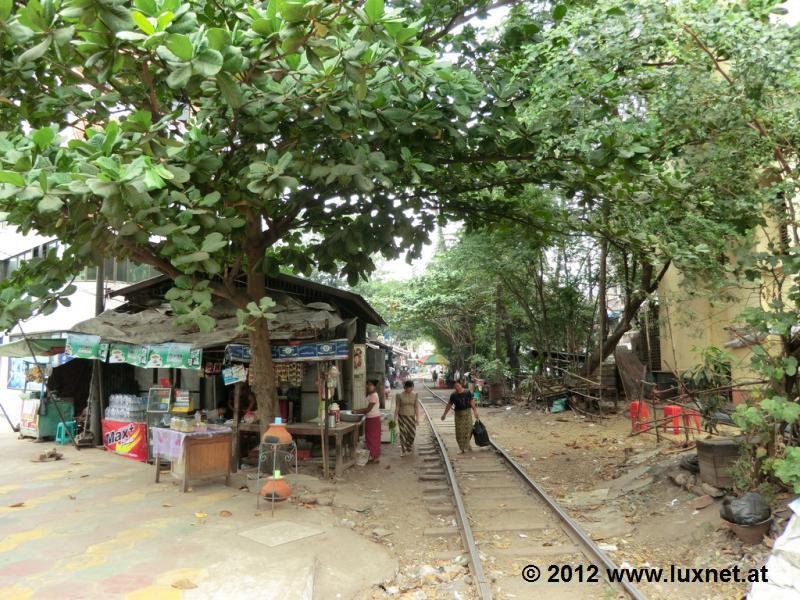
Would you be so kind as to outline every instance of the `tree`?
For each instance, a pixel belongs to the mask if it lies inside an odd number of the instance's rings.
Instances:
[[[435,163],[447,166],[427,176],[425,182],[440,193],[445,211],[465,212],[470,205],[478,218],[501,213],[539,228],[555,225],[547,216],[531,212],[530,199],[548,192],[567,202],[570,222],[567,232],[593,237],[597,246],[607,247],[602,264],[609,282],[623,283],[624,308],[617,324],[593,338],[596,349],[587,363],[589,373],[611,352],[631,325],[640,308],[673,264],[689,279],[700,280],[723,273],[731,246],[762,220],[763,197],[757,192],[763,165],[758,155],[765,143],[752,128],[752,112],[742,110],[742,97],[726,95],[729,86],[691,32],[713,30],[715,20],[723,17],[741,24],[750,16],[734,4],[721,6],[714,2],[628,2],[605,0],[591,3],[568,3],[544,12],[540,6],[520,5],[513,9],[501,35],[484,42],[470,41],[476,52],[461,59],[485,81],[488,98],[475,114],[467,145],[439,149],[451,153]],[[604,301],[606,286],[598,291]]]
[[[435,222],[426,197],[409,193],[431,167],[434,147],[462,144],[472,103],[481,95],[481,86],[466,72],[437,64],[433,53],[419,42],[425,33],[396,13],[386,12],[383,0],[355,4],[283,0],[253,5],[240,1],[135,0],[132,6],[77,0],[0,1],[0,162],[0,210],[7,223],[60,239],[67,247],[62,260],[52,254],[0,283],[0,326],[7,327],[37,311],[49,312],[73,290],[64,284],[80,269],[110,255],[153,266],[175,282],[168,295],[181,323],[207,331],[215,325],[207,310],[216,296],[238,306],[243,327],[249,331],[255,386],[262,428],[277,411],[268,322],[271,301],[263,296],[266,275],[288,266],[298,272],[341,270],[352,285],[373,268],[372,253],[394,258],[403,247],[418,252]]]

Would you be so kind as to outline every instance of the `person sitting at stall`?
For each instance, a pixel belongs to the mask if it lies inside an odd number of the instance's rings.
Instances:
[[[379,384],[379,380],[369,380],[366,385],[367,397],[366,396],[367,407],[359,409],[354,409],[352,413],[366,415],[365,424],[365,441],[370,454],[370,462],[379,463],[381,448],[381,416],[379,406],[378,388]]]
[[[239,417],[241,421],[243,416],[249,413],[256,414],[257,408],[257,400],[255,395],[249,387],[243,387],[240,393]],[[227,404],[231,415],[235,418],[234,412],[235,408],[235,389],[231,388],[228,398]],[[247,403],[241,401],[246,397],[247,399]]]

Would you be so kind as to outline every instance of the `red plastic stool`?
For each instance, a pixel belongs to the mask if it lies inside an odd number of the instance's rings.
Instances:
[[[672,405],[667,405],[663,407],[664,421],[663,429],[666,431],[668,427],[668,419],[672,417],[672,427],[674,435],[678,435],[680,431],[680,423],[679,423],[682,411],[680,406]]]
[[[649,429],[650,425],[646,422],[649,417],[646,402],[637,400],[630,403],[630,415],[632,427],[632,432],[644,431]]]
[[[696,410],[692,409],[683,409],[682,413],[683,423],[684,428],[688,431],[692,431],[691,420],[694,419],[694,428],[697,432],[701,432],[700,425],[700,421],[699,414]]]

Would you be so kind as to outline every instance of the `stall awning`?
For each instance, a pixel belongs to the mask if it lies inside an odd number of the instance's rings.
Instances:
[[[4,357],[19,358],[31,357],[31,349],[33,349],[35,356],[50,356],[60,354],[64,352],[66,340],[62,338],[30,338],[27,342],[23,339],[6,344],[0,345],[0,356]]]
[[[77,324],[70,329],[75,332],[98,336],[106,341],[143,345],[167,343],[187,343],[196,348],[207,348],[225,345],[247,339],[247,335],[239,331],[235,308],[218,302],[209,313],[216,319],[216,327],[210,332],[204,333],[191,328],[175,326],[175,317],[169,305],[148,308],[139,312],[132,313],[109,310],[96,317]],[[315,336],[321,331],[334,329],[343,322],[329,305],[321,303],[306,305],[287,298],[284,303],[272,308],[276,318],[270,322],[271,338],[275,340],[301,339]]]

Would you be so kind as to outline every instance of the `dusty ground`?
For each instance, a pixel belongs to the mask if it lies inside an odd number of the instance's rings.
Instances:
[[[419,480],[417,456],[400,457],[398,446],[384,444],[381,464],[350,468],[339,481],[321,481],[316,464],[302,464],[300,475],[288,477],[295,491],[292,501],[277,507],[274,520],[267,509],[255,510],[254,481],[244,473],[230,488],[218,483],[195,486],[189,494],[180,494],[171,481],[152,484],[152,467],[96,450],[78,452],[61,446],[65,460],[40,464],[29,460],[45,446],[0,433],[4,469],[0,479],[0,600],[15,598],[239,598],[257,588],[263,597],[372,600],[391,597],[405,600],[472,599],[474,595],[459,545],[442,537],[424,535],[426,529],[452,526],[452,516],[429,514],[422,499],[428,484]],[[690,503],[698,496],[675,485],[666,475],[675,468],[682,454],[664,454],[672,445],[657,448],[651,436],[629,437],[629,421],[618,416],[595,424],[570,413],[551,415],[520,408],[483,408],[480,413],[494,439],[509,451],[609,553],[618,565],[708,567],[760,567],[769,549],[764,545],[746,548],[733,538],[718,517],[719,501],[697,511]],[[741,584],[688,584],[660,587],[641,585],[648,598],[740,598],[747,589]],[[239,535],[278,520],[323,530],[319,536],[270,548]],[[314,594],[304,596],[302,581],[313,580]]]
[[[521,463],[528,471],[584,528],[594,540],[602,544],[617,565],[667,567],[671,564],[687,567],[727,567],[737,564],[744,568],[761,567],[769,550],[766,545],[744,546],[733,536],[719,517],[720,499],[704,508],[696,509],[691,504],[700,496],[677,485],[667,476],[671,472],[676,473],[682,453],[674,453],[673,441],[683,439],[669,434],[659,448],[651,435],[630,436],[630,421],[620,415],[594,422],[572,413],[548,414],[522,407],[489,408],[482,408],[482,417],[492,437]],[[640,585],[642,591],[650,598],[675,599],[679,598],[726,599],[744,597],[748,584],[694,584]],[[782,530],[783,520],[778,518],[777,531]]]
[[[226,488],[223,482],[194,485],[190,493],[182,494],[167,475],[158,485],[153,482],[153,467],[98,450],[77,450],[62,445],[63,460],[36,464],[29,459],[54,445],[17,440],[12,434],[0,434],[3,470],[0,476],[0,599],[110,599],[147,600],[183,598],[283,598],[297,600],[352,598],[395,576],[398,564],[389,551],[381,545],[340,525],[330,506],[309,510],[296,503],[277,506],[274,518],[264,505],[257,511],[255,496],[236,484]],[[241,535],[282,520],[292,532],[301,527],[317,529],[317,535],[272,547]],[[302,477],[290,477],[299,488]]]

